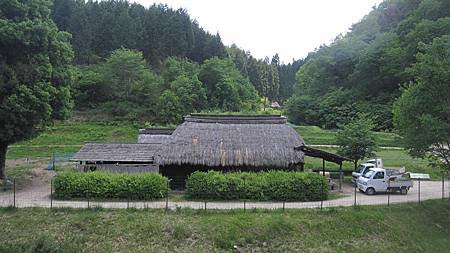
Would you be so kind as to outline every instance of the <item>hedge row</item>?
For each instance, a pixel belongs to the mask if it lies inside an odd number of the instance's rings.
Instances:
[[[86,173],[74,172],[64,172],[57,175],[54,180],[55,197],[63,199],[80,198],[119,199],[128,199],[128,198],[144,200],[145,199],[153,199],[165,197],[168,193],[167,185],[168,179],[156,173],[122,174],[118,173],[98,172],[90,172]]]
[[[207,172],[195,172],[187,179],[186,192],[188,198],[197,199],[230,200],[242,199],[257,200],[299,201],[311,201],[324,199],[328,199],[328,184],[326,178],[315,173],[274,171],[262,172],[239,172],[225,173],[214,171]]]

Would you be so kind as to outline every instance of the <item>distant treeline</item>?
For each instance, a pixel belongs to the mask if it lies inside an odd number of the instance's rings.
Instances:
[[[78,77],[75,81],[74,92],[76,109],[96,108],[117,117],[149,119],[166,123],[176,123],[183,113],[205,110],[231,111],[248,110],[257,110],[259,102],[265,97],[270,101],[277,101],[281,103],[290,97],[295,83],[295,74],[303,61],[299,61],[286,65],[280,63],[278,55],[273,56],[271,60],[267,57],[263,60],[254,58],[251,54],[233,45],[229,47],[224,47],[219,34],[213,35],[204,30],[182,9],[175,10],[163,5],[153,5],[146,9],[141,5],[124,1],[102,1],[54,0],[52,18],[59,28],[72,34],[71,41],[75,55],[74,61],[77,66]],[[144,86],[137,89],[136,82]],[[161,108],[173,105],[173,108]],[[185,98],[188,93],[191,98]],[[206,69],[212,73],[205,73]]]
[[[202,29],[199,24],[192,20],[184,9],[175,10],[163,5],[153,5],[149,8],[145,8],[141,5],[120,0],[96,1],[72,0],[54,0],[52,18],[59,28],[72,34],[72,45],[75,52],[75,63],[80,64],[92,64],[100,62],[109,56],[112,51],[122,47],[141,51],[149,64],[153,66],[157,66],[170,56],[185,57],[196,62],[201,62],[215,56],[223,58],[227,56],[226,50],[218,34],[212,35]]]
[[[414,72],[409,70],[417,61],[416,55],[420,54],[421,45],[432,43],[434,39],[450,34],[450,0],[386,0],[374,9],[359,22],[353,25],[350,32],[343,36],[338,36],[331,45],[321,47],[306,58],[304,64],[296,74],[296,83],[294,94],[287,103],[287,111],[291,121],[299,124],[316,125],[328,128],[334,128],[339,124],[347,121],[359,112],[368,113],[375,122],[378,130],[392,128],[392,104],[401,93],[401,87],[415,79]]]

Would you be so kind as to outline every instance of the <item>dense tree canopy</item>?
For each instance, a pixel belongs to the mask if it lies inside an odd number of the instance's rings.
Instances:
[[[448,171],[450,168],[450,59],[450,35],[446,35],[435,39],[431,44],[419,44],[420,53],[417,56],[417,63],[412,66],[409,71],[414,78],[413,82],[408,85],[400,98],[396,101],[394,109],[394,121],[397,128],[404,137],[405,144],[412,154],[416,156],[433,158],[434,162],[443,165]]]
[[[257,106],[258,97],[256,91],[247,78],[243,77],[230,59],[222,59],[215,57],[207,60],[200,65],[185,58],[168,57],[162,64],[162,70],[158,73],[152,71],[145,61],[141,52],[122,48],[112,52],[105,62],[87,67],[82,65],[79,69],[79,78],[74,88],[77,108],[81,110],[92,108],[116,118],[123,119],[156,121],[163,124],[178,123],[182,120],[182,116],[189,113],[207,110],[231,111],[254,110]]]
[[[358,112],[368,113],[374,121],[376,130],[392,129],[392,104],[401,93],[400,89],[401,85],[415,79],[406,70],[415,63],[419,43],[430,43],[434,38],[450,34],[450,2],[446,0],[386,0],[373,10],[358,23],[353,25],[350,32],[343,36],[338,36],[330,46],[323,46],[308,56],[296,75],[296,84],[294,90],[294,95],[287,104],[288,114],[295,123],[304,124],[313,124],[333,129],[338,124],[347,122]],[[333,92],[336,97],[331,99]],[[330,99],[338,102],[333,103]]]
[[[228,56],[219,35],[212,35],[203,30],[196,22],[191,19],[185,10],[181,9],[175,10],[163,5],[154,5],[149,8],[145,8],[141,5],[122,1],[89,1],[67,0],[54,0],[52,15],[53,19],[60,29],[71,33],[73,46],[75,53],[75,63],[80,64],[89,64],[96,63],[109,56],[111,52],[122,47],[133,49],[143,52],[144,58],[154,67],[158,67],[168,56],[186,57],[199,63],[214,56],[223,57]]]
[[[51,2],[47,0],[29,0],[25,1],[9,0],[2,0],[0,4],[0,119],[0,180],[5,178],[4,170],[6,153],[8,145],[30,137],[42,127],[50,123],[53,118],[61,119],[67,116],[71,109],[70,85],[72,80],[72,72],[69,66],[73,57],[73,53],[69,43],[70,35],[64,32],[60,32],[57,27],[50,18],[50,12]]]
[[[238,111],[244,109],[256,109],[257,96],[256,91],[248,79],[244,78],[231,60],[227,59],[211,58],[213,59],[206,60],[201,69],[199,76],[200,81],[206,86],[207,91],[208,105],[212,108],[227,111]]]

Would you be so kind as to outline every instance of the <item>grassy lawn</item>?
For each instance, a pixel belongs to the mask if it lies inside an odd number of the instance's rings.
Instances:
[[[137,143],[138,128],[143,128],[144,126],[136,123],[122,122],[99,122],[58,122],[48,128],[38,136],[30,140],[18,143],[9,147],[8,155],[8,159],[43,157],[50,157],[55,153],[64,154],[77,152],[85,142],[114,142]],[[325,130],[315,126],[294,126],[297,131],[305,140],[306,144],[335,144],[335,136],[336,132],[331,130]],[[399,146],[398,142],[398,138],[395,134],[387,133],[375,133],[380,146]]]
[[[336,135],[336,130],[330,130],[322,129],[316,126],[296,126],[292,125],[297,132],[305,139],[306,144],[315,145],[336,145],[335,139]],[[377,132],[373,132],[376,138],[377,143],[379,146],[394,147],[401,147],[400,138],[399,136],[393,133]]]
[[[376,152],[378,158],[383,158],[384,166],[389,167],[405,167],[406,171],[418,173],[429,173],[433,180],[440,180],[442,176],[440,171],[436,169],[431,168],[428,164],[427,160],[422,159],[412,158],[406,151],[402,150],[382,149]],[[322,160],[318,158],[309,157],[305,157],[305,169],[322,169]],[[343,170],[349,172],[354,170],[354,166],[352,162],[343,162]],[[326,169],[333,171],[338,171],[339,166],[335,164],[330,162],[326,162]],[[337,149],[335,148],[321,148],[321,149],[332,153],[336,153]]]
[[[28,141],[18,143],[9,147],[8,154],[8,159],[13,159],[27,157],[51,157],[53,153],[76,153],[85,142],[114,142],[137,143],[138,128],[143,128],[137,124],[121,122],[100,123],[84,122],[59,122],[48,128],[38,136]]]
[[[0,237],[0,252],[251,252],[421,252],[447,252],[450,241],[450,201],[425,201],[421,207],[416,204],[405,204],[386,206],[353,207],[318,210],[279,210],[275,211],[261,210],[208,211],[187,209],[171,211],[167,213],[161,210],[117,210],[95,209],[88,210],[62,209],[0,209],[0,233],[6,236]]]

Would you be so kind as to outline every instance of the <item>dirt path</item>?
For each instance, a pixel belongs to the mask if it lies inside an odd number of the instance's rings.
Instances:
[[[165,201],[139,202],[106,202],[68,201],[60,201],[53,200],[52,207],[61,207],[84,208],[91,207],[114,208],[125,208],[129,207],[136,208],[165,208],[166,204]],[[16,207],[50,207],[50,184],[42,184],[44,185],[31,187],[25,190],[16,193],[15,201]],[[418,182],[414,182],[414,186],[407,195],[393,194],[381,194],[369,196],[356,191],[356,201],[357,205],[384,205],[388,203],[388,198],[391,203],[419,202]],[[284,208],[318,208],[322,205],[324,207],[349,206],[354,205],[355,199],[355,193],[353,188],[348,183],[343,189],[343,197],[327,201],[305,202],[286,202]],[[422,181],[420,189],[420,201],[431,199],[438,199],[442,198],[442,183],[437,181]],[[195,201],[169,201],[168,206],[171,209],[182,208],[205,209],[205,202]],[[238,201],[236,202],[206,202],[206,209],[242,209],[244,206],[244,202]],[[283,208],[283,202],[245,202],[245,208],[252,208],[273,209]],[[0,195],[0,206],[4,207],[14,205],[14,197],[12,193],[5,193]],[[445,181],[445,197],[449,199],[450,181]]]
[[[8,159],[6,162],[7,167],[9,167],[11,171],[16,167],[24,166],[28,167],[26,170],[22,171],[19,177],[16,181],[16,186],[17,194],[28,194],[41,192],[44,189],[48,188],[50,192],[50,185],[51,179],[57,174],[53,171],[46,170],[47,164],[47,159],[35,159],[31,160],[25,159]],[[9,189],[6,193],[2,187],[0,193],[0,199],[5,195],[9,195],[12,190],[12,184],[5,188]],[[11,181],[14,179],[10,178],[9,180]]]

